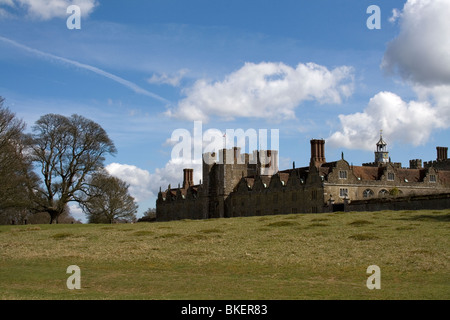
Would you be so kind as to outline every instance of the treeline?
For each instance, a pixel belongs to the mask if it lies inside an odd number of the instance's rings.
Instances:
[[[80,115],[65,116],[56,114],[47,114],[40,117],[32,127],[31,133],[25,133],[26,124],[4,105],[4,98],[0,97],[0,224],[51,223],[77,223],[69,214],[69,203],[77,203],[86,215],[89,223],[111,223],[119,221],[135,221],[138,206],[128,191],[129,186],[123,181],[108,174],[104,168],[105,156],[117,154],[116,147],[103,128],[98,124]]]

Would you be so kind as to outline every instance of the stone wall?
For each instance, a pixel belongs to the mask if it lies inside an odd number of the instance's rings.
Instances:
[[[345,207],[345,211],[370,211],[393,210],[435,210],[450,209],[450,193],[444,193],[444,194],[409,196],[411,197],[403,197],[379,199],[361,200],[352,201],[347,205]]]

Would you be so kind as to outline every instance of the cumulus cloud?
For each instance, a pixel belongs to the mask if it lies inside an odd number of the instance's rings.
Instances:
[[[400,30],[399,35],[388,44],[381,67],[390,74],[398,74],[413,90],[417,95],[417,100],[407,102],[397,95],[390,92],[380,92],[371,99],[363,112],[339,116],[341,128],[330,136],[328,140],[331,145],[355,149],[372,149],[378,137],[378,132],[382,129],[387,139],[416,146],[426,144],[434,129],[445,129],[450,128],[450,0],[408,0],[401,11],[395,9],[391,18],[391,22],[399,22]]]
[[[151,174],[146,170],[141,169],[136,166],[132,165],[123,164],[117,163],[112,163],[105,167],[107,172],[111,175],[116,177],[128,183],[129,185],[129,192],[138,202],[147,199],[153,195],[152,190],[150,190],[151,182]]]
[[[172,159],[162,168],[157,168],[154,173],[150,173],[150,172],[133,165],[114,163],[109,164],[105,169],[113,176],[121,179],[130,185],[129,190],[130,194],[134,197],[137,202],[148,200],[148,199],[157,195],[161,186],[163,191],[166,190],[169,184],[173,187],[178,187],[178,184],[182,184],[183,180],[183,168],[190,168],[194,169],[194,183],[199,183],[202,174],[201,169],[201,164],[196,162],[192,163],[192,162],[187,163],[181,159]]]
[[[189,120],[200,120],[206,122],[210,116],[215,115],[230,121],[236,117],[250,117],[282,120],[295,117],[294,109],[306,100],[314,100],[320,103],[341,103],[343,99],[351,95],[353,90],[353,71],[351,67],[343,66],[330,70],[325,67],[313,63],[299,64],[294,68],[282,63],[263,62],[258,64],[252,63],[247,63],[240,69],[226,76],[224,80],[214,82],[203,79],[198,80],[192,87],[184,90],[185,98],[179,102],[176,108],[168,110],[167,115],[174,117]]]
[[[85,221],[86,217],[85,214],[78,204],[69,204],[70,215],[76,220],[78,220]]]
[[[450,1],[446,0],[408,0],[400,14],[397,10],[394,14],[393,19],[399,19],[400,23],[400,32],[397,38],[396,38],[389,43],[381,65],[383,69],[392,74],[399,74],[402,78],[414,84],[430,86],[446,84],[450,86]]]
[[[380,92],[371,99],[363,112],[356,113],[348,115],[340,115],[341,130],[332,134],[326,141],[331,145],[337,147],[343,147],[351,149],[361,149],[372,150],[378,138],[379,130],[383,130],[383,135],[390,141],[397,141],[410,144],[416,146],[424,144],[428,139],[433,129],[438,128],[448,128],[448,123],[442,115],[442,111],[440,107],[432,106],[428,101],[415,101],[405,102],[396,94],[389,92]],[[449,118],[449,112],[447,111],[447,118]]]
[[[71,5],[78,5],[84,18],[90,15],[98,4],[98,0],[0,0],[0,6],[6,6],[15,9],[21,9],[25,10],[27,16],[40,20],[48,20],[54,18],[67,18],[68,16],[66,10]],[[5,9],[2,10],[6,12]]]

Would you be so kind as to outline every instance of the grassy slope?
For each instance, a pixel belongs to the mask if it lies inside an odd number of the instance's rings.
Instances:
[[[0,226],[0,299],[450,299],[449,256],[450,210],[441,211],[344,213],[272,216],[194,221],[188,220],[163,223],[123,225],[66,225]],[[68,290],[66,285],[68,265],[78,265],[81,269],[81,290]],[[366,286],[368,265],[378,265],[381,269],[381,290],[369,290]]]

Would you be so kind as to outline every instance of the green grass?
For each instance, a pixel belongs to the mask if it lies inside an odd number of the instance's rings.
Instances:
[[[450,210],[435,211],[395,211],[325,214],[304,214],[205,220],[199,221],[187,220],[159,223],[147,223],[112,225],[52,225],[0,226],[0,299],[234,299],[450,299],[449,259],[450,237]],[[78,265],[81,270],[81,290],[68,290],[66,268],[71,265]],[[371,265],[378,265],[381,270],[381,290],[368,290],[366,268]]]

